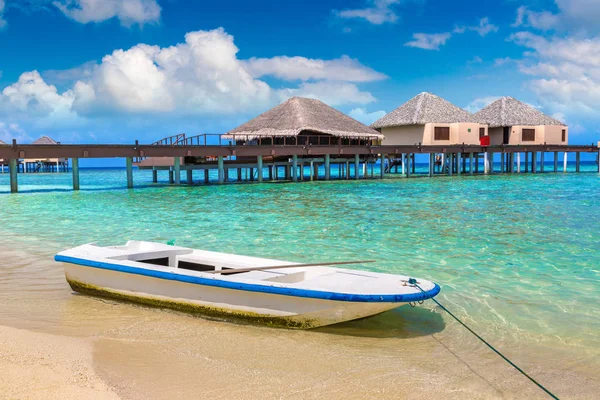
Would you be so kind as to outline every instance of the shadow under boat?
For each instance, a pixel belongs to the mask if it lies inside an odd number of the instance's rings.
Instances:
[[[360,319],[322,327],[311,329],[311,331],[346,336],[382,338],[412,338],[429,335],[441,332],[445,327],[445,323],[441,314],[435,310],[419,305],[413,308],[407,305],[373,316]]]

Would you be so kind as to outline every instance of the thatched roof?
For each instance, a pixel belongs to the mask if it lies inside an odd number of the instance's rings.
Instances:
[[[376,128],[380,128],[409,125],[423,125],[427,123],[443,123],[472,122],[473,118],[470,113],[436,95],[426,92],[422,92],[383,117],[373,123],[371,127]]]
[[[43,136],[33,142],[32,144],[37,145],[54,145],[59,143],[47,136]]]
[[[380,133],[316,99],[294,97],[269,110],[255,118],[228,132],[224,137],[230,139],[235,137],[230,135],[247,135],[249,140],[259,137],[279,137],[296,136],[305,131],[315,134],[328,134],[336,137],[374,139],[383,138]]]
[[[520,125],[530,126],[545,125],[565,125],[560,121],[551,117],[534,108],[511,97],[502,97],[478,112],[474,114],[474,118],[481,123],[487,123],[490,128]]]

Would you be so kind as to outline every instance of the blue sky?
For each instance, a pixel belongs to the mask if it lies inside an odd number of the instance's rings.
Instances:
[[[180,132],[191,134],[225,132],[293,95],[316,97],[368,124],[422,91],[429,91],[473,112],[502,95],[513,96],[569,123],[572,143],[591,143],[600,139],[596,129],[600,104],[600,42],[596,21],[600,19],[600,0],[471,1],[405,0],[237,1],[121,0],[0,0],[0,140],[31,141],[45,134],[65,143],[126,142],[148,142]]]

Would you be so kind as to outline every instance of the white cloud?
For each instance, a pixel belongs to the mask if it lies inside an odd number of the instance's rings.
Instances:
[[[515,27],[531,27],[542,30],[549,30],[554,28],[559,22],[559,16],[548,11],[536,12],[529,10],[526,6],[522,6],[517,9],[517,14],[516,21],[510,26]]]
[[[3,17],[5,6],[5,0],[0,0],[0,29],[3,29],[6,25],[7,24],[5,19]]]
[[[508,57],[503,57],[505,58],[498,58],[494,60],[494,66],[497,67],[502,66],[506,64],[510,63],[514,61],[512,58]]]
[[[405,46],[414,47],[423,49],[428,50],[439,50],[440,46],[444,45],[449,38],[451,37],[451,33],[446,32],[446,33],[433,34],[417,33],[413,34],[413,41],[405,43]]]
[[[471,60],[468,61],[469,64],[478,64],[483,62],[483,60],[482,58],[478,56],[474,56]]]
[[[525,57],[520,63],[520,71],[535,78],[527,84],[537,95],[540,102],[552,112],[561,113],[568,116],[577,115],[596,116],[600,110],[600,37],[589,38],[557,37],[547,38],[528,32],[519,32],[509,37],[517,44],[531,50],[524,52]]]
[[[483,37],[492,32],[496,32],[498,31],[498,27],[497,26],[490,23],[488,17],[485,17],[480,19],[479,24],[475,26],[468,27],[469,30],[477,32],[479,35]]]
[[[445,44],[452,36],[452,34],[462,34],[468,31],[474,31],[483,37],[492,32],[498,31],[498,27],[490,23],[488,17],[480,18],[478,25],[473,26],[455,25],[454,29],[450,32],[438,33],[434,34],[418,33],[413,34],[413,41],[405,43],[405,46],[414,47],[429,50],[439,50],[441,46]]]
[[[283,100],[294,96],[298,96],[318,99],[331,106],[336,106],[350,103],[359,104],[365,104],[370,103],[376,100],[374,96],[368,92],[362,91],[355,85],[350,83],[322,81],[313,83],[303,83],[297,88],[280,90],[278,93],[279,100]]]
[[[355,82],[367,82],[385,79],[387,76],[363,65],[358,60],[345,56],[334,60],[311,59],[303,57],[294,57],[281,56],[270,58],[251,58],[245,62],[245,65],[251,75],[256,78],[268,75],[281,79],[290,81],[297,80],[307,81],[308,80],[325,80]]]
[[[371,112],[370,113],[364,108],[355,108],[350,111],[348,115],[366,125],[370,125],[377,120],[383,117],[387,113],[382,110]]]
[[[12,143],[12,139],[16,139],[18,143],[19,142],[29,141],[30,138],[25,130],[20,127],[17,123],[8,123],[0,120],[0,140],[8,144]]]
[[[473,26],[457,25],[456,24],[452,32],[458,34],[462,34],[467,31],[476,31],[479,35],[483,37],[492,32],[497,32],[499,28],[495,25],[489,22],[489,17],[485,17],[480,19],[478,24]]]
[[[492,103],[501,97],[502,96],[486,96],[484,97],[476,98],[465,107],[464,109],[468,111],[469,112],[474,113],[478,111]]]
[[[119,115],[138,116],[143,119],[191,117],[201,115],[213,117],[229,114],[241,119],[264,110],[291,96],[302,96],[318,98],[331,105],[366,104],[375,100],[372,94],[359,88],[356,83],[381,79],[385,76],[347,57],[331,60],[308,59],[301,57],[275,57],[271,59],[260,59],[261,69],[257,67],[257,59],[242,60],[237,57],[238,50],[231,35],[221,28],[210,31],[189,32],[185,37],[185,42],[168,47],[163,47],[140,44],[128,49],[119,49],[104,57],[100,63],[90,63],[65,71],[49,71],[45,76],[68,89],[61,92],[47,81],[36,71],[23,73],[17,82],[5,88],[0,94],[0,115],[10,115],[25,121],[31,121],[65,127],[80,124],[90,119]],[[254,75],[274,75],[286,80],[303,80],[298,84],[282,84],[275,89]],[[295,67],[286,71],[289,64]]]
[[[78,116],[71,109],[74,101],[75,95],[71,89],[62,93],[58,93],[57,88],[46,83],[37,71],[30,71],[22,74],[17,82],[5,88],[0,96],[0,110],[12,116],[23,116],[39,118],[39,123],[44,124],[50,124],[56,121],[60,121],[70,123],[78,123]]]
[[[591,30],[598,30],[598,20],[600,20],[600,5],[597,0],[555,0],[556,4],[561,11],[562,15],[566,21],[570,25],[581,28],[584,27]]]
[[[349,19],[354,18],[364,19],[373,24],[380,25],[388,22],[393,23],[397,21],[399,17],[398,16],[391,6],[400,3],[400,0],[368,0],[369,6],[361,9],[348,9],[334,12],[340,17]]]
[[[116,17],[123,25],[128,26],[135,24],[141,25],[158,22],[160,18],[161,9],[156,0],[57,0],[52,4],[68,17],[80,23],[99,22],[105,21]]]

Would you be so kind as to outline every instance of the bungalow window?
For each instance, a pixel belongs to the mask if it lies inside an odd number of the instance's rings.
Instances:
[[[522,140],[523,142],[528,141],[535,141],[535,129],[522,129]]]
[[[565,142],[566,140],[566,130],[564,129],[562,129],[562,142]]]
[[[480,129],[479,127],[479,138],[481,138],[485,136],[485,128],[481,127]]]
[[[450,127],[435,127],[434,130],[434,140],[450,140]]]

